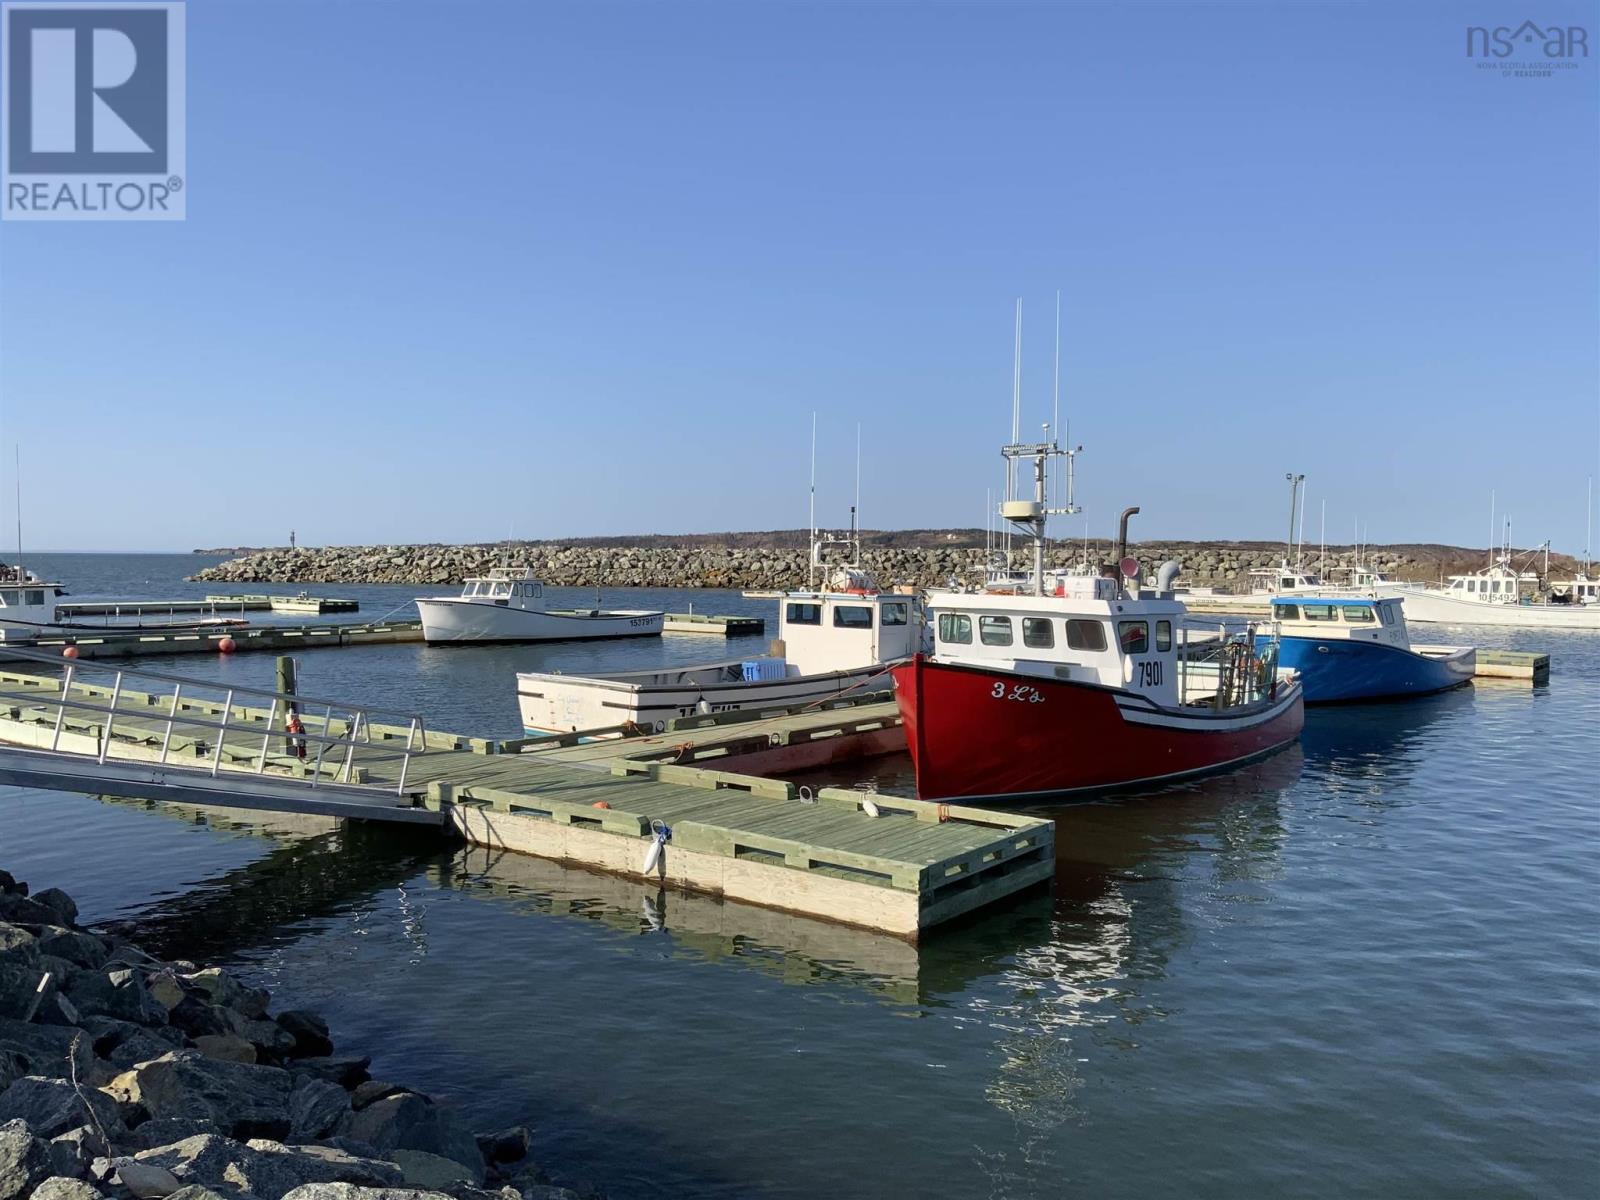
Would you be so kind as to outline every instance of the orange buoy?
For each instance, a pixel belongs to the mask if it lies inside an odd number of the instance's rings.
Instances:
[[[593,803],[592,807],[599,809],[611,809],[609,802],[602,800]]]
[[[77,647],[73,645],[68,645],[62,650],[63,657],[69,659],[75,659],[79,657],[79,651]]]
[[[224,637],[218,642],[217,646],[218,652],[224,654],[231,654],[235,652],[237,648],[236,642],[230,637]]]

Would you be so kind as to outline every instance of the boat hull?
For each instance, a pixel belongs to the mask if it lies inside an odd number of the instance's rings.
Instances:
[[[1158,706],[1137,693],[1085,682],[1036,677],[966,665],[939,663],[920,657],[894,668],[898,702],[916,774],[918,796],[924,799],[1010,798],[1114,789],[1214,771],[1266,754],[1296,739],[1304,724],[1303,692],[1296,680],[1281,681],[1272,698],[1248,707],[1220,712],[1198,707],[1175,709]]]
[[[1467,684],[1474,676],[1476,651],[1471,647],[1434,647],[1407,649],[1359,640],[1311,638],[1285,635],[1280,638],[1280,663],[1299,672],[1307,704],[1400,698],[1434,693]]]
[[[482,643],[502,643],[656,636],[662,632],[664,612],[624,611],[589,613],[526,609],[447,598],[417,600],[426,642],[433,644],[471,642]]]
[[[684,682],[659,684],[539,673],[518,673],[518,704],[525,733],[534,734],[609,728],[632,722],[642,728],[663,731],[668,721],[705,712],[728,712],[748,709],[789,707],[828,700],[847,692],[858,694],[873,687],[886,691],[891,686],[881,664],[855,670],[763,681],[697,681],[692,678],[697,668],[683,668]],[[709,664],[699,670],[714,672],[726,664]]]
[[[1404,614],[1408,622],[1420,622],[1524,628],[1564,628],[1600,631],[1600,606],[1575,604],[1509,604],[1464,600],[1440,594],[1436,589],[1388,586],[1378,588],[1378,595],[1401,597],[1404,601]]]

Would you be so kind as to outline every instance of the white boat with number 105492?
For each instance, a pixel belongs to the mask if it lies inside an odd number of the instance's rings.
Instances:
[[[529,568],[498,568],[485,576],[466,579],[460,596],[416,599],[427,643],[481,642],[516,642],[656,636],[663,630],[663,611],[631,610],[559,610],[546,608],[543,586]]]

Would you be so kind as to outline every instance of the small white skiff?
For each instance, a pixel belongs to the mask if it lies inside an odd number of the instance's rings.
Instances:
[[[498,568],[485,576],[466,579],[460,596],[416,599],[426,641],[431,644],[469,642],[492,643],[655,636],[662,632],[664,612],[640,610],[559,610],[546,608],[543,586],[529,568]]]

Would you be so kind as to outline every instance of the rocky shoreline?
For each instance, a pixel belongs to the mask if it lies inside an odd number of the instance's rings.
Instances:
[[[547,585],[564,586],[783,589],[806,583],[808,555],[803,549],[712,546],[578,546],[555,543],[526,543],[507,548],[504,544],[360,546],[263,550],[219,564],[190,577],[195,581],[230,583],[422,584],[448,586],[507,562],[530,566]],[[1182,563],[1184,582],[1244,590],[1250,570],[1276,567],[1284,554],[1281,543],[1138,543],[1129,549],[1150,571],[1169,557]],[[952,579],[971,580],[986,560],[982,547],[866,548],[862,560],[883,584],[943,585]],[[1363,555],[1367,565],[1401,579],[1438,580],[1442,574],[1483,566],[1483,552],[1456,548],[1367,547]],[[1066,567],[1083,560],[1082,546],[1057,545],[1048,556],[1051,566]],[[1352,566],[1358,560],[1353,547],[1330,548],[1323,567]],[[1097,560],[1112,556],[1103,542],[1092,556]]]
[[[411,1087],[371,1078],[366,1057],[336,1053],[325,1022],[309,1011],[270,1011],[270,996],[216,968],[156,960],[124,939],[80,928],[74,901],[58,888],[35,893],[0,870],[0,1200],[479,1200],[581,1200],[580,1193],[553,1186],[529,1156],[531,1134],[524,1126],[475,1136],[444,1106]]]

